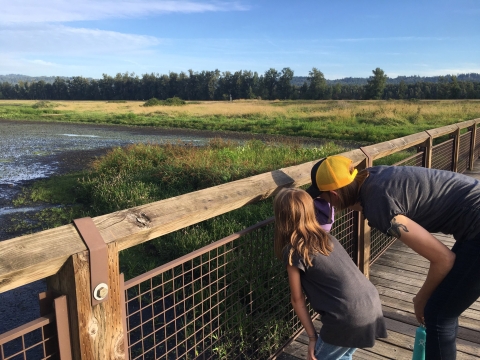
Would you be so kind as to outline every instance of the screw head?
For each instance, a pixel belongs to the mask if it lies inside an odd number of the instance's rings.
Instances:
[[[104,283],[101,283],[97,285],[94,290],[93,295],[96,300],[104,300],[108,294],[108,285]]]

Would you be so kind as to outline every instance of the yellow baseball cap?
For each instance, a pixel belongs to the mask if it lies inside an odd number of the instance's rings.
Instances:
[[[312,185],[307,190],[313,198],[318,196],[320,191],[325,191],[336,190],[350,184],[355,178],[357,174],[357,169],[354,169],[351,174],[350,171],[352,164],[352,160],[343,156],[336,155],[334,156],[330,156],[317,162],[312,168],[311,173],[311,177]]]

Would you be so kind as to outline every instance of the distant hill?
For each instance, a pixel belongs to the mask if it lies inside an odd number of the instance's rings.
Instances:
[[[47,83],[53,83],[58,76],[41,76],[35,77],[18,74],[9,74],[7,75],[0,75],[0,83],[7,82],[7,83],[16,84],[20,82],[36,82],[42,80]],[[439,81],[440,76],[425,77],[417,76],[399,76],[395,78],[387,78],[387,84],[398,84],[403,80],[407,84],[413,84],[419,82],[431,82],[435,83]],[[331,80],[327,80],[327,84],[335,84],[339,83],[345,85],[366,85],[369,78],[348,77],[346,78]],[[476,73],[471,73],[467,74],[462,74],[456,75],[458,81],[469,81],[480,82],[480,74]],[[302,86],[305,81],[308,81],[308,77],[302,76],[294,76],[292,80],[292,85]],[[451,75],[447,75],[442,77],[450,82]],[[67,79],[72,79],[72,77],[64,77],[60,76],[60,78]]]
[[[403,80],[405,84],[413,84],[419,82],[429,82],[436,83],[441,76],[424,77],[418,76],[399,76],[395,78],[387,78],[387,84],[399,84]],[[327,84],[335,84],[339,83],[345,85],[366,85],[369,78],[359,78],[347,77],[347,78],[332,80],[327,80]],[[480,74],[476,73],[470,73],[468,74],[462,74],[456,75],[458,81],[469,81],[480,82]],[[297,86],[301,86],[304,82],[308,80],[308,77],[298,77],[293,77],[292,84]],[[452,75],[447,75],[442,77],[446,79],[446,80],[450,81]]]
[[[41,76],[35,77],[18,74],[10,74],[6,75],[0,75],[0,83],[7,82],[7,83],[16,84],[20,82],[37,82],[42,80],[46,83],[53,83],[57,77],[58,76]],[[70,77],[64,77],[60,76],[60,78],[66,79],[70,79]]]

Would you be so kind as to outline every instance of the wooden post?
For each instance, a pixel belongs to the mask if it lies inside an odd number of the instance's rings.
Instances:
[[[102,360],[107,359],[116,360],[125,359],[124,346],[124,339],[121,308],[126,305],[121,302],[118,251],[117,243],[108,243],[108,258],[109,290],[108,299],[98,305],[92,306],[90,290],[90,275],[89,252],[85,251],[72,255],[57,274],[48,278],[48,289],[68,296],[68,304],[73,360]]]
[[[473,170],[475,161],[475,153],[476,139],[477,129],[477,125],[476,123],[472,125],[471,131],[472,131],[471,135],[470,150],[469,161],[469,165],[468,169],[471,170]]]
[[[453,135],[454,137],[454,145],[453,158],[452,171],[454,172],[458,172],[458,162],[460,146],[460,129],[458,126]]]
[[[432,164],[432,153],[433,143],[433,139],[431,135],[429,135],[429,138],[425,141],[424,146],[425,150],[424,157],[424,164],[423,164],[425,168],[431,168]]]
[[[357,260],[358,266],[361,272],[369,279],[370,259],[371,230],[367,220],[366,220],[362,212],[358,212],[357,216],[358,222],[357,229],[358,227],[358,232],[357,236],[358,242],[357,249],[358,247]],[[362,150],[367,156],[364,161],[357,166],[357,169],[361,170],[372,166],[372,160],[364,150]]]
[[[371,229],[368,223],[363,214],[359,212],[358,216],[359,222],[359,245],[358,243],[359,251],[359,257],[358,262],[360,271],[369,279],[370,261],[370,255],[371,233]]]

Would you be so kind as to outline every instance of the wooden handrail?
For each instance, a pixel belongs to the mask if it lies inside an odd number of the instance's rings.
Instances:
[[[107,244],[116,242],[120,251],[172,232],[239,208],[247,204],[267,198],[283,187],[297,187],[310,183],[310,170],[315,161],[266,173],[148,204],[96,217],[93,221]],[[69,257],[88,250],[73,225],[64,225],[56,228],[7,240],[0,242],[0,293],[56,274]],[[447,126],[369,146],[363,148],[373,160],[424,142],[431,137],[437,137],[480,123],[480,118]],[[365,160],[365,154],[358,149],[341,154],[352,159],[355,166]]]
[[[120,251],[172,232],[239,208],[247,204],[267,198],[283,187],[297,187],[310,183],[310,170],[316,161],[306,163],[266,173],[144,205],[92,218],[95,224],[107,244],[116,242]],[[56,228],[7,240],[0,242],[0,293],[56,274],[69,257],[87,250],[85,245],[73,225],[64,225]],[[350,158],[357,164],[365,158],[364,154],[358,149],[341,154]]]

